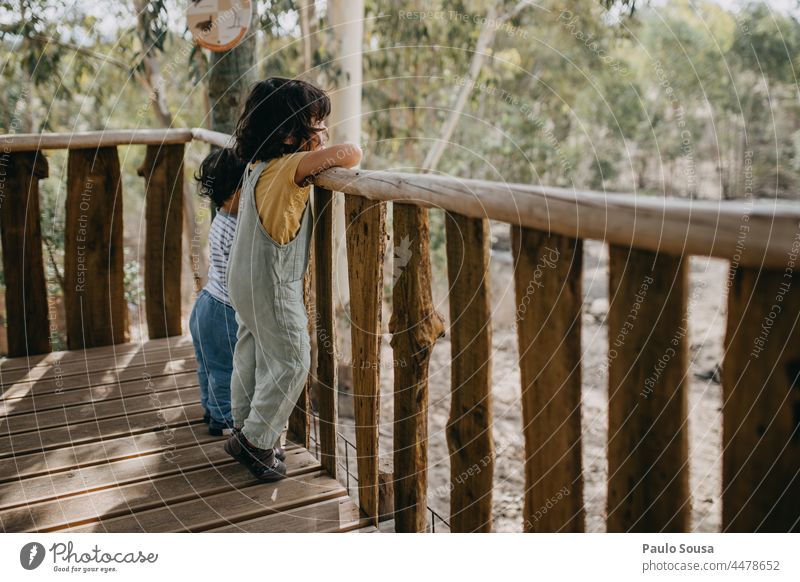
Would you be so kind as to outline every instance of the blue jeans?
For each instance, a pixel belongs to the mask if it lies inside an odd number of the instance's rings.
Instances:
[[[231,422],[231,395],[230,386],[233,367],[233,356],[236,340],[237,324],[233,308],[214,298],[203,289],[198,295],[191,314],[189,325],[198,364],[198,374],[202,404],[204,409],[210,416],[212,421],[219,423]]]

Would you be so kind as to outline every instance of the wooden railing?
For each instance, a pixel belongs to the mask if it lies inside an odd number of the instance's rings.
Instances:
[[[432,303],[427,207],[445,209],[452,361],[451,411],[446,430],[451,459],[451,531],[489,531],[492,527],[492,483],[495,454],[492,437],[491,340],[488,219],[509,223],[512,236],[525,448],[524,530],[529,531],[584,531],[581,407],[582,240],[591,238],[610,244],[608,390],[609,398],[607,531],[686,531],[690,530],[689,451],[687,432],[688,313],[688,259],[691,254],[729,259],[727,327],[723,363],[723,531],[798,531],[800,522],[800,285],[794,274],[800,254],[800,203],[767,201],[696,201],[589,192],[418,175],[336,169],[315,178],[314,305],[309,308],[318,343],[316,375],[322,463],[336,474],[337,378],[333,283],[333,192],[345,192],[359,500],[363,512],[377,522],[381,480],[378,459],[380,332],[387,201],[393,203],[393,237],[410,243],[410,259],[400,271],[392,294],[391,343],[396,363],[394,379],[394,514],[396,531],[424,531],[426,525],[428,365],[432,347],[445,328]],[[164,267],[180,255],[180,239],[164,232],[179,221],[180,145],[192,139],[225,146],[230,136],[202,130],[171,130],[160,132],[98,132],[69,136],[0,136],[12,162],[1,205],[9,332],[16,354],[46,351],[47,316],[38,219],[38,181],[47,175],[40,149],[71,147],[67,201],[69,237],[81,228],[71,223],[91,176],[107,200],[89,211],[92,268],[89,291],[71,291],[67,311],[89,323],[91,342],[121,341],[118,284],[119,178],[114,145],[148,143],[147,237],[159,243],[148,247],[145,270],[152,278],[145,288],[151,334],[179,333],[174,324],[177,288]],[[310,399],[304,393],[290,422],[292,432],[308,443]],[[70,348],[91,345],[68,321]],[[80,276],[76,265],[66,265],[71,277]]]
[[[39,207],[39,181],[47,177],[48,167],[44,150],[68,149],[64,245],[64,296],[67,344],[71,350],[126,342],[129,336],[128,313],[124,290],[123,208],[122,183],[117,145],[145,145],[147,149],[143,165],[138,171],[145,181],[146,203],[146,226],[144,260],[145,300],[146,317],[150,339],[181,334],[181,283],[184,144],[192,140],[191,130],[132,130],[59,134],[24,134],[0,136],[0,157],[6,178],[0,182],[1,223],[6,293],[9,356],[35,355],[51,350],[48,295],[45,282]]]

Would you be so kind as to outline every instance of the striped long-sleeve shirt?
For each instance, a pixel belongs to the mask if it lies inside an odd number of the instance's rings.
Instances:
[[[209,233],[210,261],[207,283],[205,289],[211,296],[227,305],[231,305],[227,284],[226,273],[231,247],[234,239],[236,224],[236,217],[219,209],[212,223]]]

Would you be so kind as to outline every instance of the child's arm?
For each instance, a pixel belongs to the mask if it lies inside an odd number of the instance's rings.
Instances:
[[[362,152],[359,146],[355,144],[346,143],[346,144],[335,145],[311,152],[301,158],[298,164],[295,175],[295,183],[299,186],[303,185],[310,177],[330,168],[335,167],[351,168],[357,165],[360,161],[362,156]]]

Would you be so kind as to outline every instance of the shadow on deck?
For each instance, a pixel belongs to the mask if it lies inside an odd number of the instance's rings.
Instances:
[[[343,486],[327,474],[307,449],[288,442],[287,455],[288,478],[276,484],[261,484],[222,450],[222,438],[209,436],[203,422],[191,340],[185,336],[162,340],[4,360],[0,366],[0,525],[5,532],[171,532],[194,531],[239,532],[344,532],[367,525]]]

